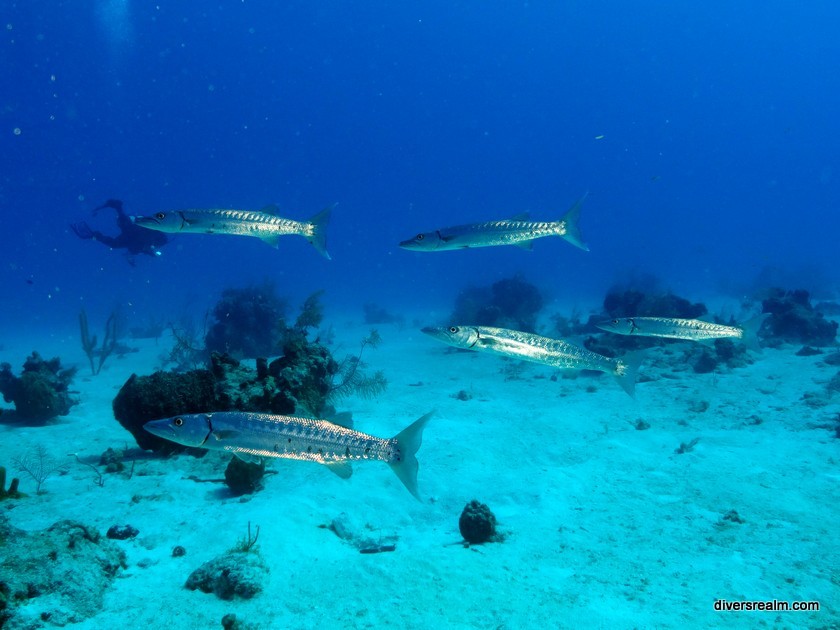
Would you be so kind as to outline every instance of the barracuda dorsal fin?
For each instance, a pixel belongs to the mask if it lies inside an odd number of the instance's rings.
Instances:
[[[527,241],[522,241],[515,243],[515,246],[529,251],[533,250],[533,245],[534,241],[532,240],[525,240]]]
[[[264,242],[271,246],[275,248],[279,248],[280,238],[278,235],[267,235],[260,237]]]
[[[279,207],[275,204],[270,204],[260,209],[261,213],[273,215],[278,215],[280,211]]]
[[[327,421],[333,424],[346,428],[350,429],[354,429],[354,423],[351,412],[340,412],[342,413],[337,413],[330,417],[326,418]]]
[[[528,221],[530,220],[530,216],[529,212],[524,212],[517,214],[509,218],[510,221]]]
[[[324,465],[329,469],[329,470],[343,479],[347,479],[351,477],[353,471],[350,463],[342,461],[343,462],[331,462]]]

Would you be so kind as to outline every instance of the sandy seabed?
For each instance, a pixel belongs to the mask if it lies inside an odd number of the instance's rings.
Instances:
[[[132,437],[112,418],[111,401],[131,373],[151,374],[170,341],[138,340],[139,352],[110,360],[100,375],[91,377],[80,348],[69,342],[61,344],[62,361],[81,367],[73,385],[81,402],[68,415],[44,427],[0,422],[0,465],[40,444],[57,458],[67,457],[69,473],[48,479],[40,496],[24,475],[20,486],[30,497],[0,504],[13,526],[26,530],[42,529],[61,519],[79,520],[103,532],[113,524],[131,524],[141,532],[135,539],[120,542],[129,563],[106,593],[102,612],[73,628],[125,627],[213,628],[228,612],[257,627],[651,628],[724,627],[832,628],[840,626],[840,538],[837,533],[840,498],[840,442],[829,427],[840,410],[840,395],[823,407],[808,405],[805,392],[823,392],[838,368],[821,363],[821,356],[796,357],[797,346],[763,351],[750,366],[723,373],[699,374],[675,364],[680,347],[650,351],[633,400],[608,376],[583,376],[534,365],[516,369],[496,357],[449,350],[415,329],[381,326],[382,345],[364,357],[372,369],[383,369],[390,383],[385,394],[372,401],[348,397],[339,407],[353,412],[357,429],[386,438],[435,408],[418,455],[421,502],[415,501],[385,464],[361,462],[347,481],[314,464],[277,460],[261,492],[234,498],[222,484],[195,483],[187,477],[221,478],[230,456],[219,453],[163,459],[138,452],[133,476],[112,473],[99,488],[92,471],[71,457],[95,458],[108,448],[135,447]],[[260,527],[259,552],[271,570],[264,591],[252,599],[227,601],[183,587],[188,575],[200,564],[232,548],[250,524]],[[495,512],[506,541],[467,548],[459,544],[458,515],[471,498],[484,502]],[[374,537],[397,538],[395,552],[366,555],[322,526],[344,513]],[[820,612],[717,612],[716,600],[819,601]],[[17,371],[32,348],[50,357],[50,340],[29,339],[0,353]],[[354,351],[369,327],[349,322],[337,327],[336,356]],[[694,448],[680,455],[675,450],[697,438]],[[184,557],[171,556],[176,544],[187,549]],[[639,419],[651,425],[645,431],[635,428]]]

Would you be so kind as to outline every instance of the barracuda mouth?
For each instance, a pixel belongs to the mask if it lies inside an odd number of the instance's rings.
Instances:
[[[428,326],[422,328],[421,332],[430,336],[440,341],[443,341],[448,343],[450,342],[450,338],[446,331],[446,328]]]
[[[160,438],[173,440],[175,432],[168,420],[156,420],[145,423],[143,426],[146,431]]]

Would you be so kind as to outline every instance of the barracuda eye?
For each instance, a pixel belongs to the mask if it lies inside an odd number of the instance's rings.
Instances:
[[[459,332],[459,328],[454,326],[453,326],[449,328],[449,332],[453,334],[455,334]]]
[[[617,325],[619,324],[619,320],[618,319],[614,319],[613,321],[612,319],[612,323],[613,325]]]
[[[166,214],[162,212],[159,212],[154,215],[157,220],[161,220],[165,219],[166,215]]]
[[[415,238],[415,240],[420,241],[422,241],[425,237],[425,235],[423,234],[418,234]]]
[[[173,419],[173,425],[177,427],[179,427],[183,426],[183,420],[181,417],[177,417]]]

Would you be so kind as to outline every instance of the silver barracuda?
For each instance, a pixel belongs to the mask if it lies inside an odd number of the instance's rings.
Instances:
[[[455,226],[418,234],[413,238],[401,242],[400,247],[411,250],[428,252],[492,246],[514,245],[530,250],[535,239],[551,236],[560,236],[572,244],[586,251],[590,250],[583,242],[578,226],[580,207],[587,195],[583,195],[572,207],[560,221],[538,222],[530,221],[527,214],[519,215],[510,219]]]
[[[615,359],[604,356],[564,341],[519,331],[499,328],[478,326],[451,326],[449,327],[426,327],[421,331],[439,340],[459,348],[490,352],[502,356],[539,363],[562,369],[586,369],[604,372],[612,375],[629,395],[633,396],[638,368],[641,362],[641,353],[631,353],[620,359]]]
[[[758,332],[769,314],[763,314],[746,322],[741,326],[729,326],[691,319],[648,317],[638,317],[618,318],[597,323],[597,327],[608,332],[624,335],[668,338],[704,342],[727,338],[742,341],[749,347],[756,350],[760,349],[758,341]]]
[[[335,204],[326,208],[305,222],[280,217],[276,214],[276,210],[272,207],[257,211],[226,209],[195,209],[157,212],[153,215],[135,218],[135,224],[150,229],[167,233],[190,233],[239,235],[256,237],[274,247],[278,247],[280,237],[288,235],[299,235],[305,237],[326,259],[330,258],[326,248],[326,227]]]
[[[394,437],[384,439],[353,430],[347,413],[333,421],[249,412],[216,412],[211,413],[187,414],[149,422],[144,425],[145,430],[159,437],[186,446],[229,452],[244,461],[259,462],[266,458],[281,458],[321,463],[342,478],[349,478],[352,473],[351,462],[375,459],[387,463],[410,492],[419,499],[417,484],[418,462],[415,455],[422,443],[422,432],[433,413],[424,415]]]

